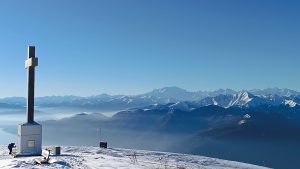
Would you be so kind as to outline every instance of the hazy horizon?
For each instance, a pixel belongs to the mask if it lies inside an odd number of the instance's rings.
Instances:
[[[212,92],[220,90],[231,90],[239,92],[240,91],[245,91],[258,90],[275,89],[286,90],[284,89],[290,90],[297,91],[295,92],[300,92],[300,90],[298,90],[287,88],[274,87],[260,88],[246,89],[242,89],[224,88],[220,88],[212,90],[189,90],[181,87],[175,86],[166,86],[164,87],[158,88],[154,88],[150,90],[139,93],[134,94],[130,93],[117,93],[117,94],[105,92],[103,93],[97,93],[90,95],[77,95],[73,94],[63,95],[57,95],[53,94],[47,95],[38,95],[35,97],[41,97],[56,96],[60,97],[61,96],[70,96],[87,97],[91,97],[99,95],[106,94],[112,96],[123,95],[130,96],[134,96],[143,94],[157,90],[167,88],[177,88],[182,89],[188,92]],[[6,98],[21,97],[28,97],[26,96],[17,95],[13,96],[6,96],[0,97],[0,99]]]

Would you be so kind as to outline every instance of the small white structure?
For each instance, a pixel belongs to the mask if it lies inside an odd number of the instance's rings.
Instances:
[[[17,148],[18,146],[17,154],[20,155],[26,155],[24,156],[31,155],[40,155],[42,152],[42,125],[41,125],[37,123],[24,123],[26,124],[22,124],[18,125],[18,141]]]
[[[34,121],[34,92],[35,72],[35,68],[38,64],[38,60],[35,56],[35,47],[33,46],[29,46],[28,49],[28,58],[25,62],[25,66],[28,70],[28,88],[27,109],[27,123],[22,124],[18,125],[18,135],[17,152],[16,156],[22,156],[41,155],[42,151],[42,125],[39,124]]]

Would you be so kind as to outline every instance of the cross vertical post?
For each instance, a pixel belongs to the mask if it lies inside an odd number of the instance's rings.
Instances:
[[[34,98],[35,90],[34,92],[35,84],[35,68],[38,64],[38,58],[35,57],[35,46],[29,46],[28,49],[28,58],[25,62],[25,66],[28,70],[28,89],[27,108],[27,122],[30,123],[34,123]]]

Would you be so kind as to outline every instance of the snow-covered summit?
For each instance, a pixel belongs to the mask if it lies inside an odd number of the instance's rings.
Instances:
[[[237,162],[218,159],[206,157],[183,154],[161,152],[137,150],[111,148],[107,149],[101,149],[97,147],[62,147],[62,156],[50,156],[49,164],[39,165],[34,165],[33,160],[39,157],[28,157],[12,158],[11,156],[7,155],[6,146],[0,146],[0,168],[52,168],[56,169],[61,168],[89,168],[102,169],[100,168],[111,169],[119,168],[128,169],[147,169],[152,168],[161,169],[165,168],[172,169],[216,169],[214,168],[223,169],[228,169],[232,168],[239,169],[263,169],[264,167]]]
[[[228,107],[235,105],[241,106],[245,105],[251,101],[252,101],[253,97],[251,94],[246,91],[243,91],[238,93],[234,95],[233,94],[233,98]]]
[[[165,88],[155,89],[153,91],[143,94],[142,95],[142,96],[153,97],[157,99],[172,99],[185,101],[186,100],[193,100],[195,93],[186,91],[186,90],[176,87],[163,87]]]

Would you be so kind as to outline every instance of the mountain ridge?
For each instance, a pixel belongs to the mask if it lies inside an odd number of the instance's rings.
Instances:
[[[155,89],[147,93],[136,95],[113,95],[103,94],[86,97],[76,96],[71,95],[65,96],[51,96],[37,97],[35,102],[37,106],[51,107],[52,106],[61,106],[82,107],[94,109],[114,109],[118,110],[145,106],[155,104],[163,104],[183,102],[192,102],[201,105],[218,105],[223,107],[240,106],[250,107],[265,104],[278,105],[283,104],[291,106],[295,106],[300,104],[300,92],[288,89],[271,88],[263,89],[264,90],[259,89],[249,90],[235,91],[231,89],[221,89],[209,92],[207,91],[200,91],[192,92],[176,87],[163,87],[165,88]],[[23,97],[9,97],[0,99],[0,103],[11,105],[26,107],[26,99]]]

